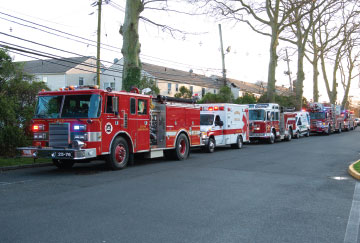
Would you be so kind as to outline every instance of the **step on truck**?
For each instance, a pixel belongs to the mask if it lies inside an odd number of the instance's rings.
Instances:
[[[132,158],[134,154],[143,153],[146,157],[151,158],[166,156],[179,160],[187,159],[191,147],[201,145],[200,122],[200,109],[187,100],[161,96],[154,98],[150,96],[139,94],[139,90],[135,88],[130,92],[117,92],[110,89],[103,90],[92,87],[75,88],[71,86],[64,90],[39,92],[34,119],[32,121],[32,129],[34,138],[32,147],[23,147],[18,149],[24,157],[45,158],[51,158],[54,164],[60,168],[71,168],[75,162],[88,162],[97,158],[105,158],[110,168],[115,170],[124,168]]]
[[[200,128],[202,136],[202,142],[206,151],[212,153],[217,146],[231,145],[232,148],[241,149],[244,143],[249,142],[249,114],[247,105],[227,104],[202,104],[200,107]]]
[[[250,141],[264,140],[271,144],[272,144],[277,140],[283,140],[290,141],[292,137],[293,133],[292,128],[295,122],[295,114],[290,114],[284,113],[282,108],[278,104],[272,103],[266,103],[264,104],[248,104],[249,108],[250,136]]]
[[[328,135],[336,131],[336,132],[341,133],[344,128],[344,118],[341,114],[341,110],[339,105],[334,105],[326,103],[313,102],[309,104],[307,111],[309,112],[310,116],[310,123],[311,121],[310,132],[312,133],[323,134]]]

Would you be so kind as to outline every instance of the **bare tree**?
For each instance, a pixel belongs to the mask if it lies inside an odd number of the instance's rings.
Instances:
[[[356,32],[355,35],[351,35],[347,41],[344,48],[344,57],[341,63],[340,64],[339,68],[341,76],[341,82],[344,90],[344,94],[341,105],[343,109],[347,109],[349,105],[348,100],[351,83],[351,80],[360,75],[358,74],[360,73],[353,74],[354,69],[356,65],[358,65],[359,58],[360,56],[359,43],[357,43],[359,39],[359,36]]]
[[[184,14],[193,15],[197,13],[182,12],[175,9],[171,9],[168,4],[168,0],[126,0],[126,4],[124,24],[120,28],[120,33],[123,37],[123,44],[121,52],[122,52],[124,62],[123,71],[123,86],[125,90],[129,90],[133,86],[137,86],[141,80],[141,64],[140,57],[141,45],[140,45],[138,29],[140,20],[154,25],[173,36],[177,34],[191,34],[189,33],[172,27],[166,24],[159,23],[144,16],[144,10],[161,11],[170,12],[174,14]]]
[[[338,73],[342,59],[346,53],[347,47],[352,36],[359,31],[359,26],[357,18],[358,13],[357,6],[357,1],[350,1],[347,5],[343,5],[340,15],[342,16],[335,16],[332,14],[326,16],[324,21],[320,21],[316,33],[318,42],[317,43],[319,57],[321,64],[321,69],[330,103],[335,104],[337,99],[337,93],[338,81],[337,83]],[[331,66],[332,70],[330,77],[332,78],[332,88],[330,85],[329,75],[326,68],[327,66]],[[332,19],[333,17],[335,21],[328,21]]]
[[[236,0],[204,0],[212,8],[213,14],[224,17],[222,19],[234,20],[240,22],[246,23],[251,29],[257,33],[271,37],[270,46],[270,59],[268,69],[267,98],[269,102],[275,102],[275,96],[276,70],[278,60],[277,49],[282,32],[289,27],[300,21],[308,12],[305,11],[294,16],[295,11],[314,1],[311,0],[296,1],[290,0],[273,0],[275,1],[265,0],[261,2],[254,0],[250,1]]]

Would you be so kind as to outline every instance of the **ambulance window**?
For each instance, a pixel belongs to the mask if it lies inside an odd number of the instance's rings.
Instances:
[[[107,96],[106,108],[106,112],[104,113],[113,113],[112,104],[112,96]]]
[[[302,125],[301,119],[299,117],[297,124],[298,125]]]
[[[279,112],[276,112],[275,114],[275,118],[278,122],[279,118]]]
[[[136,114],[136,102],[135,98],[130,98],[130,113],[132,114]]]
[[[147,113],[147,100],[139,99],[138,102],[138,114],[141,115],[146,115]]]

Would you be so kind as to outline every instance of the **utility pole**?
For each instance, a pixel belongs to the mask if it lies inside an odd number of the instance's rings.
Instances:
[[[225,56],[223,48],[223,44],[222,35],[221,24],[217,25],[219,26],[219,31],[220,39],[221,49],[222,65],[222,71],[223,75],[224,85],[225,86],[227,85],[226,78],[225,60]]]
[[[97,73],[97,84],[100,88],[100,46],[101,28],[101,12],[102,0],[98,0],[98,22],[97,39]]]
[[[287,49],[285,49],[286,53],[286,57],[285,61],[287,62],[288,71],[284,73],[287,75],[288,75],[289,79],[290,89],[291,92],[293,92],[293,90],[291,78],[290,66],[289,64],[290,60],[289,58]]]

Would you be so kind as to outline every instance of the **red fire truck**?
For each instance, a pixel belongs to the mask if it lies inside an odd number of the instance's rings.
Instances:
[[[343,117],[344,121],[344,130],[348,131],[350,130],[354,130],[356,127],[355,119],[353,111],[345,110],[341,112],[341,116]]]
[[[310,130],[313,133],[323,133],[328,135],[335,131],[341,133],[344,126],[344,119],[341,115],[341,111],[340,106],[330,105],[332,104],[314,102],[309,104],[308,111],[310,115],[310,119],[311,123]]]
[[[296,114],[294,113],[284,113],[278,104],[270,103],[264,104],[249,104],[249,110],[250,132],[250,141],[259,140],[267,140],[270,144],[274,143],[276,139],[290,141],[292,137],[292,127],[294,127]]]
[[[187,159],[191,146],[201,146],[200,121],[200,109],[190,102],[183,103],[188,100],[159,96],[155,99],[147,95],[141,95],[136,88],[133,92],[116,92],[109,89],[101,90],[96,87],[88,87],[88,89],[78,89],[71,87],[64,90],[39,93],[34,119],[32,121],[32,128],[34,135],[33,147],[27,147],[19,148],[23,156],[51,158],[56,166],[60,168],[71,168],[75,162],[87,161],[99,157],[104,157],[111,169],[123,169],[135,153],[143,153],[150,158],[160,157],[164,155],[180,160]]]

